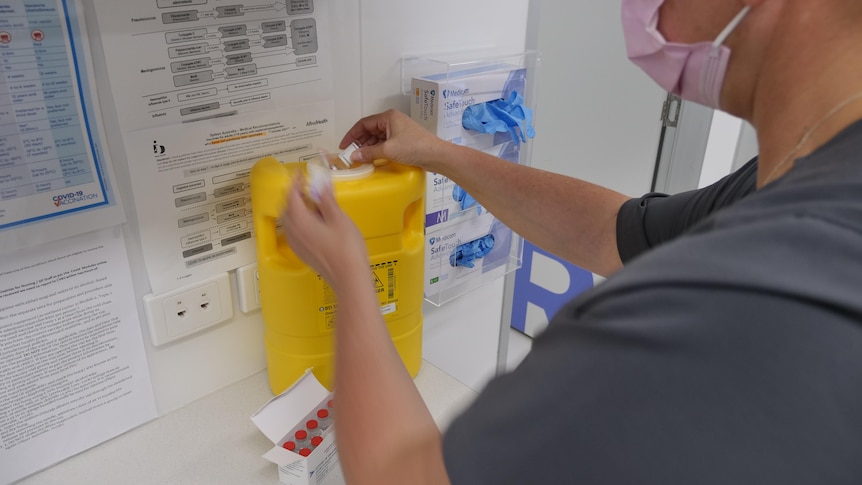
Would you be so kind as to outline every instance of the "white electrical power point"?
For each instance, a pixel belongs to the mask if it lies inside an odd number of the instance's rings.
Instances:
[[[260,290],[258,268],[257,262],[236,269],[238,301],[240,310],[244,313],[249,313],[261,308]]]
[[[233,304],[231,294],[230,281],[228,273],[223,273],[201,282],[158,295],[148,294],[143,297],[144,308],[153,346],[159,346],[233,318]]]

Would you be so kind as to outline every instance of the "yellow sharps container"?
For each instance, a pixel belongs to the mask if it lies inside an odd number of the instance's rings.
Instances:
[[[305,163],[281,163],[271,156],[258,161],[250,172],[261,303],[265,327],[265,340],[270,386],[276,395],[292,384],[310,367],[323,385],[332,391],[334,384],[334,337],[337,302],[332,289],[319,275],[296,256],[275,226],[286,203],[286,195],[296,170],[305,170]],[[347,170],[333,172],[333,184],[336,200],[358,227],[366,241],[371,264],[368,275],[377,290],[381,310],[395,345],[410,375],[415,377],[421,365],[424,235],[424,172],[417,168],[391,163],[380,167],[363,165]]]

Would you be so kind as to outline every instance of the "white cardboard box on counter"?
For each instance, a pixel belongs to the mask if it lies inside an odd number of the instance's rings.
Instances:
[[[262,457],[278,465],[280,483],[287,485],[345,485],[336,449],[334,429],[327,430],[323,435],[323,441],[306,457],[283,448],[283,443],[292,437],[292,431],[313,415],[317,409],[325,408],[328,401],[332,399],[332,394],[322,386],[309,368],[299,380],[282,393],[274,397],[250,417],[257,427],[276,445]]]

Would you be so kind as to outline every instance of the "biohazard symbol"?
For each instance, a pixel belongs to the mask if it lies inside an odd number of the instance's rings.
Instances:
[[[372,272],[375,282],[375,286],[378,292],[382,292],[384,288],[384,285],[378,276],[375,272]]]

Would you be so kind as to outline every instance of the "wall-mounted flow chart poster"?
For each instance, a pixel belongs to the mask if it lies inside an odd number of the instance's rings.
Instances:
[[[180,129],[170,126],[139,131],[126,135],[127,145],[143,148],[129,151],[128,158],[135,181],[134,194],[136,200],[147,201],[136,205],[147,272],[153,292],[157,294],[202,280],[216,273],[229,271],[254,262],[256,258],[249,175],[253,164],[265,156],[273,156],[283,162],[307,160],[318,155],[315,147],[328,146],[334,135],[330,121],[335,113],[332,102],[292,106],[285,112],[263,112],[212,119],[185,125]],[[155,142],[157,150],[147,149]]]
[[[86,79],[86,70],[71,32],[73,19],[68,14],[66,1],[0,0],[0,231],[108,204],[107,189],[102,167],[98,160],[94,133],[94,122],[88,115],[82,79]]]
[[[318,148],[334,148],[334,101],[329,8],[334,8],[329,0],[242,0],[231,3],[213,0],[95,0],[94,6],[116,113],[132,180],[142,248],[153,293],[158,294],[255,262],[249,179],[250,167],[261,158],[272,155],[284,162],[300,161],[316,155]]]
[[[239,0],[231,3],[217,0],[96,0],[95,8],[120,127],[125,132],[232,115],[238,113],[323,101],[332,98],[332,51],[329,31],[328,0]]]

